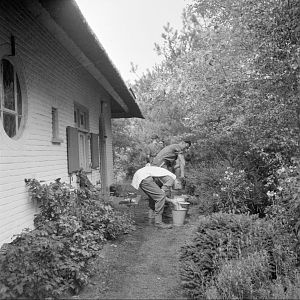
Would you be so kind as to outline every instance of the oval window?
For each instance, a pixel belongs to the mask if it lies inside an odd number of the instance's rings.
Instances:
[[[20,129],[20,125],[22,120],[22,113],[23,107],[22,96],[18,76],[13,65],[10,61],[6,59],[2,59],[1,62],[1,104],[0,106],[1,120],[4,129],[7,135],[12,138],[16,136]]]

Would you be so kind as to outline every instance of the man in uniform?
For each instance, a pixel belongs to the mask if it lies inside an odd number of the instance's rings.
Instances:
[[[162,150],[163,146],[162,142],[161,144],[160,141],[159,136],[155,134],[151,138],[151,143],[148,145],[146,153],[146,161],[151,164],[155,156]]]
[[[165,147],[159,152],[153,160],[152,165],[165,168],[174,171],[177,178],[177,179],[184,178],[185,174],[185,163],[184,152],[191,146],[191,142],[189,141],[181,141],[180,143],[176,144],[172,144]]]

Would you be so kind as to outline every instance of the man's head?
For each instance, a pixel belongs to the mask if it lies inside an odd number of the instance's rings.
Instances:
[[[184,148],[185,150],[189,149],[191,145],[191,141],[183,141],[180,143]]]
[[[151,137],[152,142],[158,142],[159,140],[159,136],[157,134],[153,134]]]
[[[184,155],[185,160],[186,162],[190,162],[192,159],[192,154],[188,152],[187,151]]]

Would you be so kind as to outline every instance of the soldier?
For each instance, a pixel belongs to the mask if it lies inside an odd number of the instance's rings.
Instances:
[[[191,146],[191,142],[189,141],[181,141],[180,143],[176,144],[172,144],[165,147],[159,152],[153,160],[152,165],[165,168],[170,170],[174,170],[175,173],[178,180],[179,179],[184,178],[185,174],[185,163],[184,152]]]
[[[146,153],[146,159],[147,163],[148,163],[152,164],[153,158],[161,151],[163,147],[163,143],[161,143],[159,136],[155,134],[151,138],[151,143],[148,145]]]

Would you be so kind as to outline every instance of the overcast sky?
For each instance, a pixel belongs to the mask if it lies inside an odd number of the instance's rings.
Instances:
[[[168,22],[174,27],[178,29],[182,28],[182,12],[188,0],[76,0],[77,3],[90,26],[96,35],[112,61],[119,71],[125,81],[130,81],[137,78],[130,72],[130,61],[138,66],[138,74],[142,74],[147,68],[150,69],[157,63],[161,60],[156,54],[154,50],[154,43],[159,43],[161,40],[161,35],[163,31],[163,27]]]

